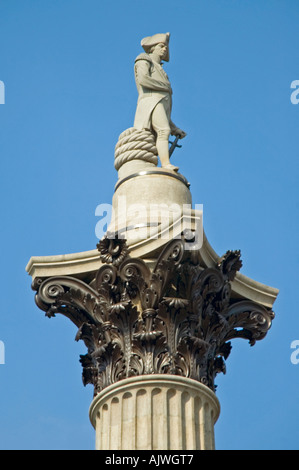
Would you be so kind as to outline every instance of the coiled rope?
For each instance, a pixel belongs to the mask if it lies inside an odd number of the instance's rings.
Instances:
[[[114,166],[117,171],[123,164],[133,160],[138,159],[158,165],[157,149],[156,148],[154,135],[150,131],[142,130],[138,130],[133,127],[126,130],[120,134],[118,141],[115,147],[115,155]]]

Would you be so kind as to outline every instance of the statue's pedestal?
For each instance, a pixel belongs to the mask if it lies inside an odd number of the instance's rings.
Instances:
[[[122,380],[106,388],[94,398],[90,408],[90,418],[96,432],[96,450],[213,450],[215,446],[214,441],[214,425],[218,418],[220,411],[220,405],[215,395],[208,387],[194,380],[178,376],[153,374],[153,375],[134,377]]]
[[[128,245],[141,241],[147,240],[154,237],[167,239],[171,239],[170,228],[177,220],[181,219],[182,215],[190,215],[192,204],[192,199],[188,181],[184,176],[173,171],[163,169],[146,162],[142,162],[142,167],[136,167],[136,171],[130,168],[131,172],[118,179],[112,201],[113,213],[113,219],[107,231],[113,234],[117,233],[127,240]],[[129,162],[119,169],[122,170],[126,165],[131,166],[134,162]]]

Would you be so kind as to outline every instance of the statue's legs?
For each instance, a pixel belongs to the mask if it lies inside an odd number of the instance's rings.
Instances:
[[[152,126],[157,135],[156,145],[162,168],[169,169],[176,171],[179,169],[170,163],[169,156],[169,138],[171,131],[169,124],[169,118],[162,100],[157,104],[153,111],[152,116]]]

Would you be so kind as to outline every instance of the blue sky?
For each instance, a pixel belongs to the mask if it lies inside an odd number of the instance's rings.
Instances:
[[[92,399],[92,387],[82,385],[79,355],[86,352],[83,343],[75,343],[76,328],[63,316],[49,319],[35,306],[30,277],[24,270],[31,256],[63,254],[95,249],[97,241],[95,234],[97,204],[111,202],[117,174],[113,166],[114,148],[120,133],[133,125],[137,95],[133,73],[134,58],[141,52],[140,39],[158,32],[170,32],[170,62],[165,66],[174,90],[173,121],[188,133],[182,148],[174,153],[172,160],[191,183],[193,203],[203,204],[205,232],[215,251],[221,255],[230,249],[241,249],[243,263],[242,274],[281,290],[274,306],[276,317],[268,336],[252,348],[244,340],[236,340],[227,363],[227,374],[217,377],[217,395],[221,404],[221,414],[215,428],[217,449],[299,449],[298,414],[299,365],[291,364],[291,341],[299,340],[298,283],[298,164],[299,106],[291,103],[291,82],[299,79],[298,40],[299,4],[297,0],[190,0],[182,1],[104,0],[0,0],[0,79],[5,85],[5,104],[0,106],[2,293],[0,321],[0,340],[5,344],[5,364],[0,364],[0,449],[94,449],[94,432],[87,413]]]

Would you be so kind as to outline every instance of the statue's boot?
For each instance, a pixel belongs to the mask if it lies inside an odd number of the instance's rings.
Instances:
[[[167,140],[158,138],[156,144],[157,149],[158,153],[161,163],[162,168],[165,169],[177,172],[180,168],[176,166],[171,164],[169,159],[169,155],[168,138]]]

